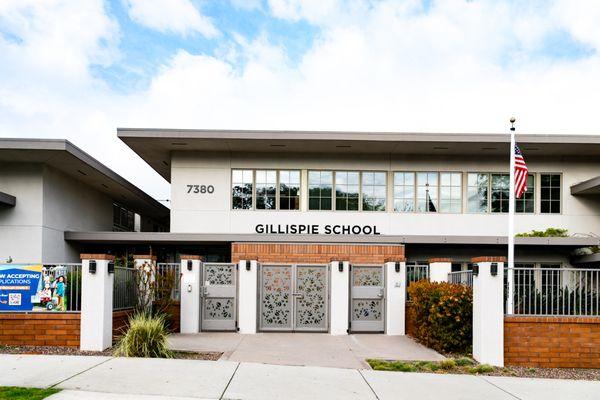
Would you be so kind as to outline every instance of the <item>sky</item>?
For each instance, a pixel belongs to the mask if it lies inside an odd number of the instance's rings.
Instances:
[[[159,200],[170,198],[169,185],[116,136],[116,127],[319,130],[506,133],[510,116],[516,116],[518,132],[553,134],[600,134],[600,7],[597,0],[214,0],[0,0],[0,137],[66,138]]]

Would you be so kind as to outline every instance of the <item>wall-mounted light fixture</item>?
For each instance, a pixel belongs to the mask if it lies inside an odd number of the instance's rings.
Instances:
[[[114,274],[115,268],[115,266],[114,261],[109,261],[108,266],[108,273],[110,274]]]
[[[89,263],[89,273],[94,274],[96,273],[96,270],[97,264],[95,260],[90,260]]]
[[[193,267],[193,261],[190,259],[188,259],[187,262],[187,269],[188,271],[192,271]]]
[[[498,274],[498,263],[491,263],[491,275],[493,276],[497,276]]]
[[[400,272],[400,262],[395,262],[395,272],[398,273]]]
[[[338,270],[339,272],[343,272],[344,268],[344,262],[342,261],[337,261],[338,263]]]
[[[478,276],[479,272],[479,266],[476,262],[474,265],[473,263],[473,276]]]
[[[250,271],[251,269],[251,262],[250,260],[246,260],[245,263],[245,267],[246,271]]]

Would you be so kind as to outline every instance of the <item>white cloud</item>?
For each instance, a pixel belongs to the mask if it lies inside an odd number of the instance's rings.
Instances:
[[[194,6],[190,0],[124,0],[127,7],[130,18],[136,22],[147,27],[164,33],[169,32],[179,34],[184,36],[192,32],[198,32],[207,37],[213,37],[218,35],[218,31],[213,24],[211,19],[201,14],[199,10]]]
[[[522,6],[518,3],[448,0],[436,2],[426,15],[419,1],[350,2],[341,7],[336,3],[319,11],[308,2],[281,4],[277,18],[305,19],[318,26],[319,32],[310,49],[294,64],[282,46],[273,45],[266,33],[253,40],[235,35],[235,43],[223,43],[218,56],[196,55],[180,50],[164,64],[147,89],[127,95],[115,93],[89,73],[90,64],[118,62],[118,29],[99,2],[55,2],[0,2],[0,24],[22,38],[22,42],[0,39],[0,136],[29,136],[66,137],[160,199],[168,197],[168,186],[114,136],[116,126],[188,128],[303,129],[471,132],[506,132],[509,116],[517,115],[519,132],[546,133],[600,133],[596,107],[600,102],[600,45],[597,26],[592,23],[598,11],[589,3],[566,0]],[[547,59],[531,56],[547,38],[549,31],[562,30],[596,50],[592,56],[581,59]],[[78,36],[80,26],[90,27]]]

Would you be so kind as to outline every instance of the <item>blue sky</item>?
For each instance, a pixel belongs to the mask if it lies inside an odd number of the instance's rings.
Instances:
[[[600,122],[596,117],[600,96],[600,7],[590,0],[238,0],[0,0],[0,137],[65,137],[158,198],[168,198],[169,186],[116,137],[116,127],[348,130],[430,132],[505,132],[511,115],[517,117],[518,130],[531,133],[600,133]]]

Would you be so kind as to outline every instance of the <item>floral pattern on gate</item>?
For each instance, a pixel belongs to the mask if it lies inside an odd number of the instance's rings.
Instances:
[[[381,300],[363,299],[353,300],[353,308],[352,312],[355,320],[368,321],[376,321],[381,320],[382,314],[382,304]]]
[[[234,302],[232,298],[206,298],[204,302],[204,318],[207,319],[227,320],[233,318],[234,308]]]
[[[324,327],[326,323],[326,309],[327,293],[326,278],[327,269],[324,267],[317,267],[299,266],[297,269],[297,282],[298,292],[304,296],[297,300],[296,323],[297,326],[306,328],[315,327]]]
[[[204,280],[209,282],[212,285],[233,285],[234,267],[233,265],[225,265],[206,264],[204,267],[204,272],[205,276]]]
[[[290,316],[291,273],[292,268],[287,266],[262,266],[262,273],[263,288],[262,293],[262,319],[265,326],[276,327],[289,327],[291,323]]]
[[[353,282],[353,286],[383,286],[382,267],[356,267],[352,266]]]

